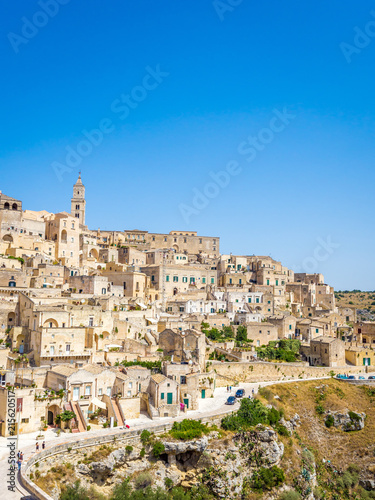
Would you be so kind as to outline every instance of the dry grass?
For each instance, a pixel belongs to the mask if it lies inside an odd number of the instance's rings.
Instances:
[[[375,313],[375,305],[371,305],[375,300],[375,292],[335,292],[336,300],[336,305],[342,307],[354,307],[358,309],[366,309],[371,310]]]
[[[293,441],[309,448],[313,451],[317,460],[325,459],[330,460],[337,470],[343,470],[351,463],[358,464],[362,470],[375,467],[375,405],[363,386],[356,386],[332,379],[328,380],[301,382],[297,384],[283,384],[267,387],[275,395],[279,396],[280,400],[276,399],[278,407],[284,409],[286,418],[292,418],[297,412],[301,420],[301,424]],[[367,416],[364,430],[351,432],[344,432],[335,428],[326,428],[323,417],[318,415],[315,408],[320,403],[325,410],[340,411],[347,409],[358,413],[365,412]],[[289,461],[291,466],[297,466],[298,459],[292,449],[292,442],[287,438],[283,438],[285,446],[285,461]],[[317,398],[321,399],[317,403]]]

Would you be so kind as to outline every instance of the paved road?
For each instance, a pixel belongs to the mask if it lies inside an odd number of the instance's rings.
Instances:
[[[199,402],[199,410],[190,411],[182,416],[175,419],[168,417],[152,420],[147,416],[142,414],[139,419],[129,420],[126,422],[132,430],[136,430],[151,429],[163,423],[168,423],[177,420],[181,420],[185,418],[194,418],[215,416],[227,410],[236,410],[239,406],[238,402],[229,408],[225,403],[229,395],[234,395],[235,389],[233,388],[231,393],[228,393],[225,387],[215,389],[215,398],[201,399]],[[90,431],[82,433],[67,434],[61,433],[59,437],[54,430],[50,429],[43,433],[45,437],[46,449],[59,444],[70,443],[96,437],[103,437],[109,434],[122,433],[125,431],[121,428],[115,429],[103,429]],[[36,438],[39,432],[20,435],[19,449],[24,453],[24,459],[23,466],[26,465],[28,460],[36,454],[35,446]],[[7,439],[0,436],[0,478],[6,479],[8,471],[8,450],[6,447]],[[259,386],[263,386],[281,383],[301,382],[300,378],[295,380],[248,383],[241,384],[240,387],[245,389],[246,395],[251,394],[253,389],[257,394]],[[32,498],[22,487],[17,480],[17,491],[13,493],[12,491],[7,492],[6,500],[19,500],[25,497]],[[307,379],[310,380],[319,380],[317,379]]]

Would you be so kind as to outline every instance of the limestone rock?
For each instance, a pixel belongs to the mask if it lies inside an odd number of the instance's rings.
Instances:
[[[206,436],[205,436],[200,439],[189,441],[182,442],[178,441],[179,442],[173,442],[163,441],[165,449],[165,453],[170,454],[176,454],[176,455],[185,453],[189,451],[196,451],[201,453],[207,448],[208,444],[208,440]]]
[[[347,411],[344,413],[329,411],[326,413],[326,417],[331,416],[333,417],[334,421],[333,425],[337,428],[341,428],[344,432],[362,430],[364,427],[366,415],[365,413],[359,413]]]
[[[365,490],[370,491],[375,490],[375,480],[371,479],[361,479],[359,483]]]

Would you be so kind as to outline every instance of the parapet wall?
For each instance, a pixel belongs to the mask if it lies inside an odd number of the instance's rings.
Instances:
[[[375,367],[355,366],[348,366],[339,368],[306,366],[305,364],[291,363],[276,363],[260,362],[213,362],[212,367],[216,373],[216,386],[221,387],[238,382],[247,383],[256,382],[263,382],[283,380],[317,378],[330,376],[333,371],[336,374],[341,373],[354,374],[362,374],[375,371]]]
[[[83,448],[98,446],[108,443],[114,443],[125,446],[130,443],[135,443],[140,441],[140,437],[141,429],[135,430],[123,430],[117,429],[101,436],[83,438],[74,442],[67,442],[52,447],[38,453],[28,460],[24,467],[22,467],[19,476],[19,481],[26,490],[39,500],[53,500],[53,498],[35,484],[28,476],[28,469],[37,462],[42,461],[52,456],[65,453]],[[195,419],[199,420],[203,423],[209,423],[215,425],[220,425],[221,420],[226,414],[231,413],[233,409],[227,409],[216,415],[204,417],[196,417]],[[153,425],[149,430],[155,434],[162,434],[171,429],[174,422]]]

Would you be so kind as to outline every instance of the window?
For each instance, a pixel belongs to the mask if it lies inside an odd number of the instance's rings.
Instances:
[[[79,210],[80,209],[80,205],[76,205],[76,210]]]
[[[102,395],[103,391],[102,388],[99,388],[98,391],[98,395]]]
[[[71,348],[70,344],[66,344],[66,353],[70,353],[70,348]]]
[[[161,400],[164,400],[164,395],[165,397],[164,393],[161,393],[160,398],[161,396]]]
[[[105,289],[107,288],[102,288],[102,295],[105,295],[107,290]]]
[[[173,276],[173,282],[178,282],[178,276]]]
[[[90,396],[91,394],[91,387],[90,385],[86,385],[85,390],[85,394],[86,396]]]
[[[186,384],[186,376],[180,376],[180,384]]]
[[[183,277],[182,280],[183,283],[187,283],[188,279],[187,277]]]
[[[256,297],[256,303],[259,303],[259,297]]]
[[[131,397],[132,396],[131,391],[132,390],[128,390],[127,393],[127,397]]]
[[[21,421],[21,423],[29,423],[29,418],[22,418]]]
[[[250,296],[248,299],[248,303],[251,303],[252,302],[252,298]]]
[[[107,387],[107,388],[106,392],[107,396],[111,396],[111,387]]]
[[[169,275],[166,275],[166,282],[169,282],[169,277],[170,279]]]
[[[55,352],[55,348],[52,344],[52,346],[50,346],[50,356],[53,356]]]
[[[154,282],[155,280],[155,276],[153,275],[151,275],[151,282]]]
[[[72,237],[71,240],[72,243],[74,243],[74,237]]]
[[[190,284],[194,284],[195,282],[195,277],[190,277]]]
[[[90,316],[89,319],[89,327],[95,326],[94,325],[94,317]]]
[[[212,276],[211,278],[211,284],[215,283],[214,282],[214,278]],[[240,281],[241,283],[241,280]]]
[[[239,279],[239,284],[242,284],[242,279]],[[212,281],[211,281],[212,283],[214,282]],[[212,279],[213,281],[213,278]]]
[[[270,281],[271,280],[267,279],[267,285],[270,285]]]
[[[202,279],[202,283],[205,284],[206,283],[206,279],[204,276]]]

